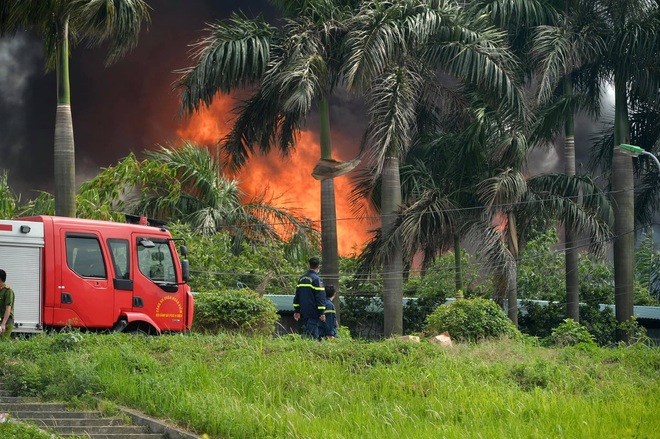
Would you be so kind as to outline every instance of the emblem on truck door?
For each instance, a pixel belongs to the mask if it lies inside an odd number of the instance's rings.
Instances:
[[[183,317],[183,308],[178,298],[174,296],[166,296],[161,298],[156,307],[156,317],[165,318],[179,318],[179,319]]]

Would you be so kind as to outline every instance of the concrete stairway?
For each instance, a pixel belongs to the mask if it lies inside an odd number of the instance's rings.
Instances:
[[[11,417],[23,422],[35,424],[42,429],[51,431],[63,437],[72,436],[81,436],[91,439],[167,439],[173,436],[166,433],[152,433],[147,425],[128,425],[123,418],[113,417],[103,417],[100,411],[67,411],[64,404],[40,402],[38,398],[12,397],[4,388],[4,383],[0,382],[0,413],[9,413]]]

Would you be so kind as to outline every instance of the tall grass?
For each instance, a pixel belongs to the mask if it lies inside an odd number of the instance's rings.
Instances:
[[[660,405],[660,350],[642,345],[609,349],[579,348],[548,349],[512,341],[495,341],[444,349],[429,343],[414,344],[390,341],[376,343],[344,339],[319,343],[288,336],[273,340],[235,336],[183,336],[139,337],[85,334],[71,342],[64,334],[11,341],[0,354],[6,380],[16,392],[44,395],[51,398],[84,400],[86,395],[93,395],[144,411],[150,415],[171,420],[184,427],[219,438],[306,438],[313,437],[346,438],[380,437],[387,438],[626,438],[653,438],[660,426],[657,410]]]

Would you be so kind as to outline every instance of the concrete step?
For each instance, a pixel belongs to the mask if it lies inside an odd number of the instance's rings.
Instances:
[[[4,396],[0,396],[0,405],[7,403],[35,403],[40,402],[39,398],[33,397],[24,397]]]
[[[0,403],[0,412],[7,412],[12,413],[18,411],[65,411],[65,405],[61,403],[43,403],[34,402],[30,403]]]
[[[40,419],[87,419],[89,420],[101,418],[101,412],[85,412],[63,411],[14,411],[10,412],[14,417],[25,420]]]
[[[116,435],[120,434],[125,436],[129,435],[150,433],[144,428],[139,426],[125,425],[101,426],[67,426],[55,425],[51,427],[48,427],[49,430],[57,432],[60,434],[87,435],[87,434],[100,435],[107,435],[111,434]],[[158,435],[162,438],[162,435]]]
[[[143,433],[141,434],[87,434],[84,436],[88,439],[164,439],[163,434],[149,433]],[[60,436],[64,437],[73,436],[77,436],[74,434],[61,434],[60,432]]]
[[[124,420],[119,418],[102,418],[44,418],[32,419],[31,422],[41,427],[52,427],[56,426],[65,427],[75,427],[84,426],[89,427],[110,426],[125,425]]]
[[[83,436],[89,439],[198,439],[196,435],[170,426],[156,419],[150,418],[138,412],[124,408],[120,409],[127,418],[105,417],[98,411],[67,411],[65,404],[40,402],[39,398],[9,396],[7,392],[3,391],[3,382],[0,383],[0,413],[8,413],[17,420],[31,423],[42,429],[54,432],[63,437],[74,436]],[[129,419],[133,425],[127,425],[124,419]]]

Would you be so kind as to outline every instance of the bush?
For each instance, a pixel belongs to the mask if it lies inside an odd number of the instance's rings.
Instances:
[[[37,428],[36,426],[27,424],[11,422],[0,423],[0,437],[4,439],[49,439],[60,438],[62,436],[46,432]],[[83,438],[82,436],[76,436],[74,437],[70,437],[70,439]]]
[[[594,337],[595,342],[601,346],[607,346],[616,342],[616,331],[617,323],[614,312],[611,308],[605,308],[602,310],[597,306],[592,306],[582,305],[580,308],[580,322]]]
[[[563,323],[553,330],[549,340],[550,344],[561,347],[568,346],[574,346],[580,344],[596,345],[594,338],[586,328],[573,320],[574,319],[566,318]]]
[[[520,334],[504,312],[496,303],[485,299],[476,298],[460,300],[438,307],[427,319],[426,331],[437,334],[447,331],[455,339],[459,341],[477,341],[482,339],[506,336],[511,337],[518,337]]]
[[[269,335],[273,333],[275,323],[279,320],[275,306],[271,300],[263,297],[251,290],[246,288],[239,289],[229,289],[200,293],[195,296],[195,316],[193,329],[201,332],[216,333],[224,331],[233,331],[251,335]]]
[[[546,304],[535,303],[530,300],[523,300],[522,305],[524,308],[524,312],[519,312],[519,325],[520,331],[529,335],[541,338],[545,338],[551,335],[552,329],[561,324],[566,317],[566,305],[562,303],[558,303],[550,302]]]
[[[383,332],[384,317],[381,297],[375,297],[352,295],[349,294],[342,297],[341,314],[341,324],[349,328],[349,330],[353,337],[359,338],[374,339],[381,337]]]
[[[423,331],[427,317],[439,306],[445,303],[446,299],[444,294],[439,294],[435,296],[423,296],[419,297],[414,300],[408,300],[403,308],[403,326],[404,334],[409,334]]]
[[[519,314],[519,327],[521,332],[547,340],[551,336],[553,329],[562,324],[566,318],[566,303],[555,303],[551,302],[546,305],[528,301],[522,301],[526,311]],[[580,322],[592,335],[599,346],[606,346],[615,342],[617,323],[613,312],[609,307],[602,310],[597,305],[580,305]]]

